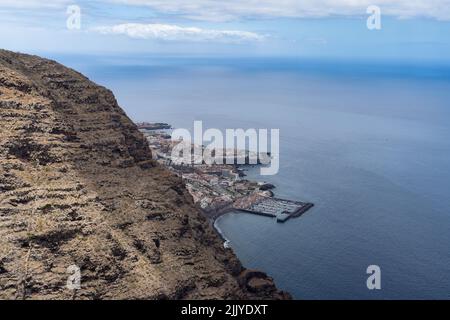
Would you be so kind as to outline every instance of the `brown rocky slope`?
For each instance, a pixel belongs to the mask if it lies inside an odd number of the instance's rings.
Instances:
[[[147,143],[135,126],[121,109],[110,91],[93,83],[80,74],[57,63],[37,57],[0,50],[0,299],[257,299],[261,298],[278,299],[289,298],[288,294],[278,291],[270,278],[260,272],[245,270],[231,251],[224,249],[220,239],[203,216],[194,206],[191,198],[178,177],[153,163]],[[82,276],[80,290],[68,290],[66,284],[69,274],[67,268],[72,265],[80,266]]]

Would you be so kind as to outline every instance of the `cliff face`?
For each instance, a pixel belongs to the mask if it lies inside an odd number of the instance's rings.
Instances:
[[[262,273],[244,270],[232,252],[223,248],[222,243],[203,216],[197,210],[179,178],[151,161],[151,153],[144,138],[119,106],[110,91],[93,83],[80,74],[54,62],[37,57],[0,51],[0,299],[154,299],[289,298],[288,294],[277,291],[271,279]],[[81,270],[81,289],[73,291],[65,288],[69,274],[66,268],[76,264]]]

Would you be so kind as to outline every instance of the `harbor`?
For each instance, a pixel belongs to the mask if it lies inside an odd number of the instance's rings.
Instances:
[[[272,190],[277,187],[269,183],[247,180],[244,173],[245,167],[251,164],[208,164],[180,163],[172,160],[171,152],[177,141],[172,141],[170,133],[170,125],[145,123],[145,126],[141,124],[141,131],[147,139],[155,161],[166,167],[181,177],[194,202],[213,223],[219,216],[229,212],[235,211],[259,215],[275,219],[279,223],[284,223],[290,219],[299,217],[313,207],[313,203],[276,198]],[[236,157],[243,154],[248,154],[247,150],[235,150]]]
[[[299,217],[314,206],[312,203],[309,203],[289,200],[272,197],[260,196],[244,205],[245,201],[239,201],[235,204],[234,209],[254,214],[276,218],[277,222],[281,223],[285,222],[291,218]]]

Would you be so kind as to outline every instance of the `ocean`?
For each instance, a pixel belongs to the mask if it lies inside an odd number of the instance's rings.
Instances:
[[[445,65],[417,64],[392,61],[343,61],[296,59],[224,59],[135,57],[58,57],[61,62],[78,69],[96,82],[112,89],[123,108],[134,121],[166,122],[180,128],[192,128],[194,120],[202,120],[205,128],[280,128],[280,172],[274,176],[259,176],[259,168],[248,168],[248,178],[276,184],[275,194],[279,197],[315,203],[315,207],[301,217],[278,225],[274,219],[243,213],[231,213],[223,216],[216,222],[245,267],[263,270],[275,279],[278,287],[289,292],[297,299],[421,299],[450,298],[450,67]],[[368,265],[378,265],[381,269],[381,290],[367,290]]]

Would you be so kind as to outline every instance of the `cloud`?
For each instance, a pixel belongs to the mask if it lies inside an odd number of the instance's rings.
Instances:
[[[191,41],[202,42],[206,41],[227,42],[250,42],[261,41],[266,37],[256,33],[246,31],[230,30],[223,30],[205,29],[194,27],[183,27],[175,25],[161,24],[149,24],[127,23],[111,26],[104,26],[93,28],[94,31],[104,34],[126,35],[132,38],[141,39],[150,39],[170,41]]]
[[[46,1],[38,0],[0,0],[0,8],[19,8],[34,9],[38,8],[47,9],[60,8],[67,5],[72,2],[69,0],[50,0]]]
[[[113,2],[133,5],[148,6],[160,12],[178,14],[191,19],[215,21],[224,21],[243,18],[296,17],[294,18],[309,17],[347,16],[365,15],[367,7],[374,4],[380,6],[383,14],[389,15],[401,18],[424,17],[442,20],[450,20],[450,0],[107,0]]]
[[[285,17],[299,18],[366,15],[367,6],[376,5],[380,6],[383,14],[403,18],[424,17],[450,21],[450,0],[94,0],[89,2],[89,5],[96,5],[98,9],[113,4],[123,4],[133,6],[146,6],[160,13],[176,14],[191,19],[206,21],[225,21],[249,18],[270,18]],[[53,9],[76,3],[82,7],[86,5],[84,1],[78,0],[0,0],[0,8]]]

